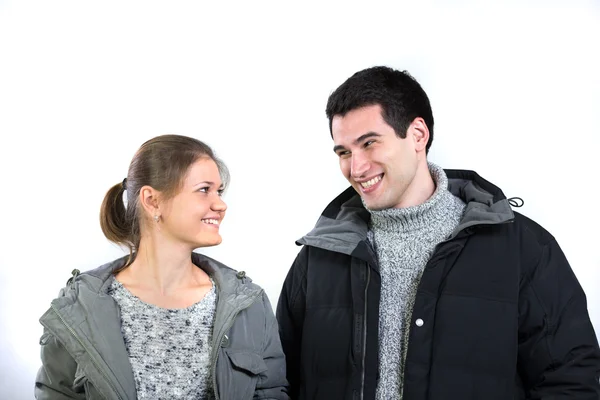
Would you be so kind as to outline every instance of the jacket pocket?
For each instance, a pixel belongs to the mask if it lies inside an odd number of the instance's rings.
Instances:
[[[77,392],[85,391],[84,390],[84,388],[87,389],[88,379],[82,367],[78,364],[77,367],[74,377],[73,386],[73,390]]]
[[[220,397],[224,399],[252,399],[253,397],[260,374],[266,372],[268,369],[262,357],[258,354],[251,351],[226,349],[225,352],[227,356],[229,366],[228,370],[224,375],[218,376],[218,379],[227,377],[228,385],[224,385],[227,389],[227,393],[221,393]]]
[[[256,353],[239,350],[228,350],[227,353],[228,357],[235,368],[239,369],[248,373],[252,375],[257,375],[263,372],[267,371],[267,367],[262,357]]]
[[[73,389],[79,392],[84,392],[86,400],[106,400],[106,397],[99,392],[93,385],[89,380],[82,368],[78,365],[74,378]]]

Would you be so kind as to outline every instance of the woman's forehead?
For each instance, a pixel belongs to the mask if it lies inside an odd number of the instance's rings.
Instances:
[[[214,160],[207,158],[202,158],[193,163],[190,167],[187,173],[185,180],[185,184],[195,185],[201,182],[210,182],[221,186],[221,179],[219,170]]]

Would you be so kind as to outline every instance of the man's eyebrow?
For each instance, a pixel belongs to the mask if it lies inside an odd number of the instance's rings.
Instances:
[[[336,145],[333,147],[333,151],[336,153],[340,150],[344,149],[346,148],[342,145]]]
[[[370,131],[364,134],[357,138],[354,142],[355,146],[366,140],[373,137],[381,137],[381,135],[375,132]],[[338,145],[334,146],[333,151],[337,153],[340,149],[341,150],[346,148],[342,145]]]

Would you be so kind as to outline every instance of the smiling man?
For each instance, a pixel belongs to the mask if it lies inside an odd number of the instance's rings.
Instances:
[[[277,313],[293,399],[433,399],[599,399],[600,351],[588,314],[585,295],[555,239],[535,222],[513,211],[501,190],[472,171],[445,170],[426,160],[433,138],[433,116],[427,94],[410,74],[385,67],[374,67],[356,73],[331,94],[326,109],[335,151],[343,174],[352,186],[328,204],[313,230],[297,242],[303,246],[287,276],[279,301]]]

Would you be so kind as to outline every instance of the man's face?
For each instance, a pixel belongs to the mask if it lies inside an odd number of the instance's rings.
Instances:
[[[418,135],[414,135],[414,128],[412,123],[407,132],[407,136],[403,139],[397,136],[395,130],[385,122],[382,116],[382,109],[380,105],[371,105],[350,111],[344,116],[334,116],[332,120],[332,132],[334,143],[334,150],[339,157],[340,166],[342,173],[359,194],[367,207],[372,210],[380,210],[390,208],[401,207],[407,191],[413,183],[417,170],[421,149],[417,144]]]

